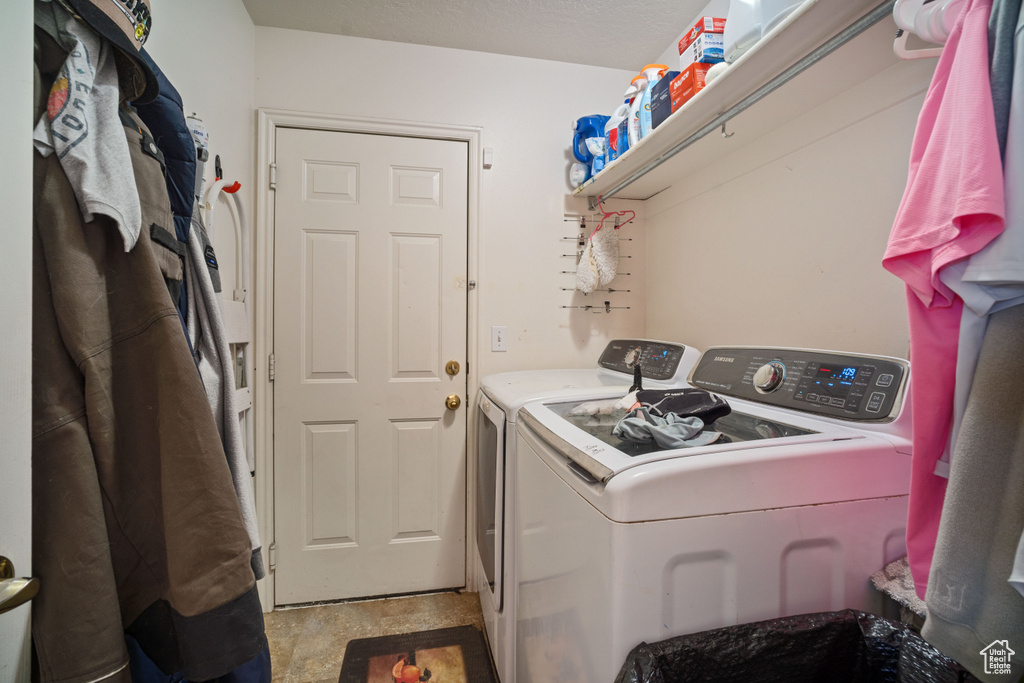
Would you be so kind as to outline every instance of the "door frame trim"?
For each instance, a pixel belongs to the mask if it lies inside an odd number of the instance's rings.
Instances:
[[[254,332],[253,357],[255,484],[257,518],[268,569],[274,541],[274,505],[273,394],[268,369],[268,358],[273,351],[274,249],[275,193],[270,188],[270,165],[275,160],[276,134],[279,127],[463,141],[468,144],[467,231],[467,281],[478,282],[481,148],[482,127],[361,117],[258,108],[255,210],[253,301]],[[467,411],[467,457],[476,437],[476,423],[469,398],[478,395],[479,346],[476,331],[479,318],[477,289],[467,286],[467,395],[463,403]],[[475,567],[469,533],[475,526],[475,507],[469,503],[474,500],[476,476],[474,459],[466,457],[466,587],[475,585]],[[260,599],[265,612],[273,611],[275,603],[274,574],[269,572],[258,583]]]

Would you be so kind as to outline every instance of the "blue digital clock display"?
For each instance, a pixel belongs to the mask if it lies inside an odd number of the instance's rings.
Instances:
[[[858,367],[840,366],[822,366],[818,370],[814,380],[814,386],[817,393],[837,397],[845,397],[849,394],[858,371]]]

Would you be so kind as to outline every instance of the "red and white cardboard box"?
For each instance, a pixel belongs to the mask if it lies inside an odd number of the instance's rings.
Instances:
[[[670,82],[670,92],[672,113],[681,107],[706,86],[705,80],[708,70],[714,65],[709,63],[692,63]]]
[[[680,71],[685,69],[693,62],[713,63],[724,60],[724,49],[723,35],[726,19],[714,17],[701,17],[697,22],[680,40],[678,44],[680,59]]]

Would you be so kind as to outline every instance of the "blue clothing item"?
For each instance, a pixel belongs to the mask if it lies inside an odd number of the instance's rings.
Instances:
[[[159,95],[152,103],[136,106],[139,116],[149,129],[164,157],[165,167],[165,177],[173,219],[175,236],[181,244],[183,254],[187,248],[193,210],[197,161],[195,143],[188,129],[183,112],[183,103],[180,95],[144,49],[140,52],[142,58],[156,75],[159,85]],[[176,303],[181,319],[186,320],[188,306],[188,289],[183,285],[179,299]]]
[[[168,675],[163,673],[142,650],[135,639],[126,633],[125,637],[129,658],[129,666],[133,683],[190,683],[181,671]],[[253,659],[209,683],[271,683],[272,677],[271,657],[268,645]]]

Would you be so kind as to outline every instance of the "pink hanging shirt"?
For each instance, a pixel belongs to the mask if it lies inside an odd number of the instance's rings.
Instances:
[[[987,26],[993,0],[968,0],[944,47],[918,120],[910,158],[908,183],[892,229],[882,266],[906,282],[910,336],[911,392],[914,449],[907,530],[908,557],[918,596],[924,598],[947,481],[932,472],[946,445],[952,417],[953,395],[962,301],[940,281],[939,270],[980,250],[1003,230],[1004,207],[1002,170],[990,89]]]

